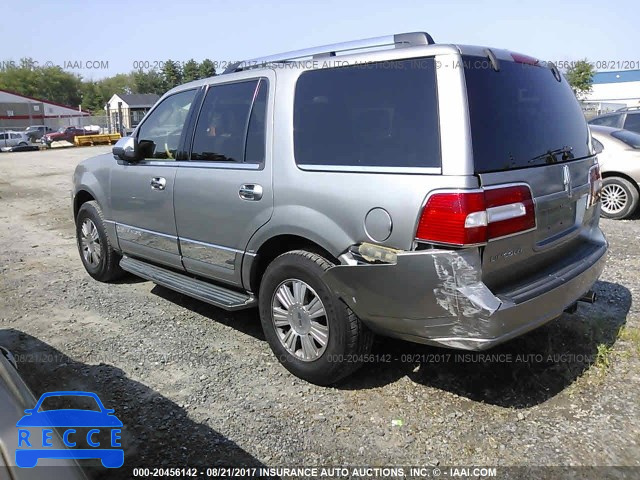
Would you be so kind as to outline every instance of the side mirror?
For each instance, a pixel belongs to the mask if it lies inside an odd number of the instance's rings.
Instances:
[[[112,149],[112,152],[114,156],[122,160],[129,161],[133,161],[137,160],[138,156],[136,141],[134,137],[124,137],[119,139]]]

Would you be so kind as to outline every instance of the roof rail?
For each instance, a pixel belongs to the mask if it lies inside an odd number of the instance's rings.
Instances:
[[[337,52],[343,52],[381,47],[402,47],[435,44],[433,39],[427,32],[411,32],[357,40],[315,47],[282,53],[269,56],[256,58],[234,63],[228,66],[223,72],[223,74],[235,72],[250,68],[260,67],[270,63],[284,62],[309,57],[316,57],[335,56]]]
[[[614,111],[618,112],[622,112],[636,110],[640,110],[640,106],[629,106],[627,107],[623,107],[617,110]]]

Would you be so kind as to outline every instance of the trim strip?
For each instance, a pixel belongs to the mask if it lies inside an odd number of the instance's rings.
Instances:
[[[440,167],[395,167],[373,166],[359,166],[337,165],[319,165],[297,164],[298,168],[302,170],[317,171],[357,172],[370,173],[412,174],[441,174],[442,170]]]

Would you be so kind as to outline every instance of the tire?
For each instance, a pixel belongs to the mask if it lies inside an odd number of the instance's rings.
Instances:
[[[264,334],[272,350],[282,365],[297,377],[318,385],[329,385],[335,383],[349,375],[362,365],[362,357],[370,352],[374,335],[357,317],[329,288],[322,279],[322,274],[334,265],[321,255],[297,249],[281,255],[269,264],[262,279],[259,292],[259,311]],[[281,298],[287,299],[290,308],[286,308]],[[284,295],[284,288],[289,292],[289,296]],[[324,347],[320,340],[325,339]],[[284,346],[287,341],[290,346]]]
[[[121,257],[112,247],[106,234],[103,214],[96,201],[85,202],[80,208],[76,220],[76,236],[79,253],[83,264],[88,274],[95,279],[102,282],[109,282],[121,277],[124,273],[119,264]]]
[[[637,189],[632,183],[625,179],[620,177],[608,177],[603,180],[603,184],[601,197],[602,201],[601,211],[601,215],[606,218],[617,219],[623,219],[627,218],[633,214],[637,208],[640,195]]]

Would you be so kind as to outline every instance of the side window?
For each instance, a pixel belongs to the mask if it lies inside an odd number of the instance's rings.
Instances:
[[[300,165],[316,165],[370,167],[441,167],[435,64],[433,57],[418,60],[405,60],[308,71],[302,74],[297,81],[294,104],[294,147],[296,163]]]
[[[266,103],[267,82],[262,80],[247,81],[210,87],[205,98],[197,121],[191,155],[191,160],[241,163],[245,161],[245,148],[247,153],[246,161],[253,163],[259,163],[263,160],[264,152],[264,110]],[[258,144],[262,140],[262,153]]]
[[[175,160],[176,152],[179,146],[181,135],[191,106],[197,90],[187,90],[168,97],[151,112],[146,120],[140,127],[137,138],[139,147],[143,157],[149,159]]]
[[[598,125],[612,127],[617,127],[620,120],[620,115],[609,115],[591,120],[589,123],[594,125]]]
[[[604,148],[603,144],[596,139],[594,138],[592,138],[593,145],[595,150],[596,154],[600,154],[604,149]]]
[[[634,113],[632,114],[627,114],[627,116],[624,125],[624,129],[640,133],[640,113]]]

